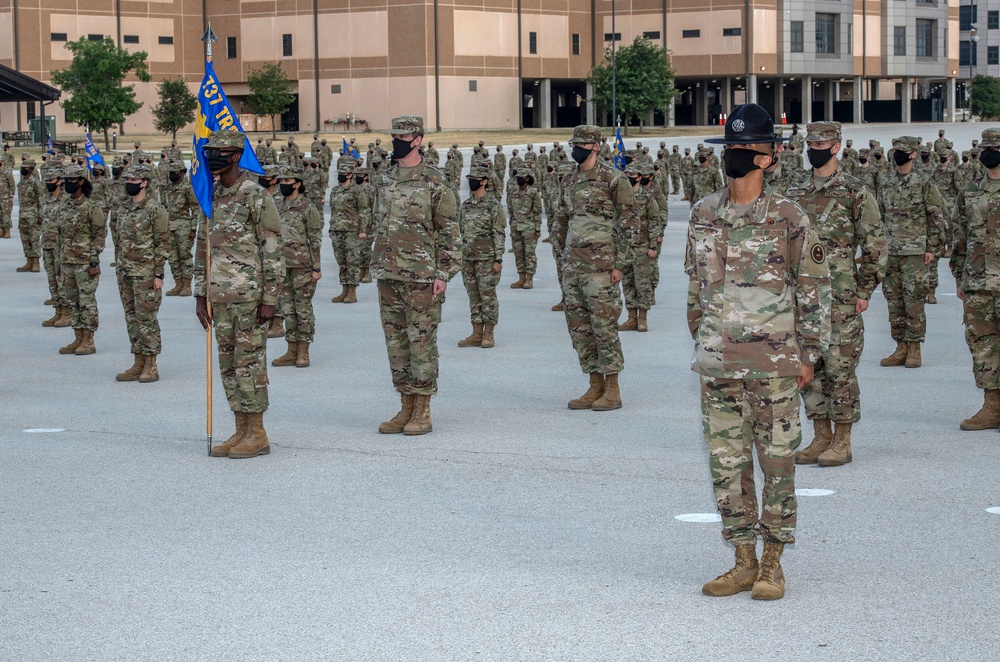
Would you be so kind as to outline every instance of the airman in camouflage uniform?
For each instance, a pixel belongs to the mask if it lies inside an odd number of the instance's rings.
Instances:
[[[867,191],[878,198],[878,182],[880,174],[880,170],[871,163],[870,148],[861,148],[858,153],[858,163],[853,172],[853,176],[863,183]]]
[[[303,368],[310,366],[309,346],[314,341],[315,319],[312,302],[317,283],[321,276],[320,256],[323,219],[318,210],[308,197],[302,169],[287,167],[280,175],[279,183],[281,195],[276,198],[275,205],[281,221],[282,249],[285,266],[285,271],[279,298],[281,314],[285,321],[285,335],[288,346],[286,353],[272,361],[273,367],[292,366]]]
[[[459,214],[460,227],[464,249],[462,275],[469,298],[473,332],[458,343],[458,347],[473,347],[492,348],[495,342],[494,331],[499,319],[499,306],[495,290],[500,279],[505,242],[505,230],[506,222],[500,201],[486,194],[484,188],[489,173],[485,167],[474,166],[467,177],[473,194],[462,203]]]
[[[17,272],[40,272],[39,259],[41,255],[39,245],[39,239],[41,228],[40,203],[45,191],[40,179],[34,176],[35,162],[30,158],[21,162],[21,178],[17,185],[19,209],[18,228],[26,261],[25,265],[16,269]]]
[[[40,243],[44,267],[47,277],[50,297],[47,304],[55,307],[55,314],[42,322],[42,326],[63,328],[71,325],[70,313],[62,293],[59,265],[56,260],[56,252],[59,235],[59,225],[62,207],[68,198],[62,189],[62,168],[45,165],[41,169],[42,182],[47,187],[40,204],[42,223]]]
[[[502,187],[505,181],[507,173],[507,160],[506,155],[502,152],[503,146],[501,145],[497,145],[497,149],[493,159],[493,169],[499,179]]]
[[[724,186],[721,174],[718,167],[712,165],[708,148],[703,148],[698,151],[697,157],[698,165],[694,168],[691,179],[691,190],[689,196],[689,200],[692,207],[700,199],[716,191],[721,190]]]
[[[357,303],[356,289],[361,279],[364,245],[371,242],[371,236],[373,229],[370,224],[371,218],[369,212],[370,200],[352,178],[356,172],[350,165],[345,163],[338,167],[338,184],[330,191],[331,218],[329,232],[339,270],[339,276],[342,292],[331,300],[335,303]]]
[[[770,164],[772,144],[779,140],[767,111],[753,103],[738,106],[728,118],[724,138],[716,140],[735,152],[731,160],[750,169],[743,177],[734,177],[726,189],[712,193],[692,207],[687,239],[685,270],[689,274],[688,325],[695,342],[693,368],[701,377],[702,419],[715,495],[723,522],[723,538],[736,547],[735,567],[702,587],[706,595],[723,596],[751,590],[754,599],[778,599],[784,595],[785,578],[779,561],[785,544],[793,543],[797,516],[794,453],[800,442],[799,389],[811,381],[813,370],[829,341],[830,283],[825,251],[803,210],[796,203],[764,189],[761,168]],[[764,480],[760,518],[753,474],[752,449],[755,445]],[[764,555],[759,565],[755,549],[758,532],[764,539]]]
[[[197,200],[190,182],[186,176],[187,170],[183,161],[171,161],[168,167],[168,180],[160,191],[160,200],[168,215],[169,223],[168,259],[172,275],[175,279],[175,287],[164,293],[168,296],[192,296],[193,264],[193,247],[198,219],[200,212]]]
[[[563,242],[565,237],[560,234],[558,216],[561,203],[564,178],[576,171],[576,162],[563,162],[556,165],[554,191],[554,201],[551,207],[553,211],[547,218],[547,230],[554,258],[561,297],[559,302],[550,309],[555,312],[564,311],[564,296],[562,286],[563,254],[565,247]]]
[[[510,220],[512,245],[514,250],[516,268],[519,276],[518,280],[511,284],[511,289],[533,289],[533,277],[537,268],[536,250],[541,228],[542,203],[540,194],[533,184],[535,175],[527,167],[523,167],[514,174],[517,186],[507,198],[507,207]]]
[[[778,143],[775,148],[772,163],[768,167],[764,169],[764,182],[766,187],[771,191],[780,195],[784,196],[787,190],[799,177],[802,173],[796,173],[791,170],[786,168],[782,156],[784,152],[784,144]]]
[[[255,152],[261,165],[275,165],[277,162],[277,157],[275,149],[271,145],[272,143],[271,139],[267,139],[263,145],[258,144],[258,148]]]
[[[439,151],[433,146],[433,142],[429,142],[424,156],[424,161],[436,168],[438,168],[440,163]]]
[[[165,264],[168,258],[171,242],[168,211],[153,198],[149,188],[149,181],[156,176],[151,166],[137,165],[129,168],[124,177],[126,184],[134,193],[126,204],[116,226],[118,238],[116,243],[119,247],[118,270],[122,286],[121,292],[127,330],[134,360],[133,366],[116,376],[116,381],[135,381],[150,383],[158,380],[157,356],[161,351],[161,334],[157,316],[161,304]]]
[[[938,188],[931,180],[914,170],[912,159],[919,147],[918,140],[907,135],[893,140],[894,160],[897,165],[895,174],[887,174],[880,178],[878,199],[888,239],[889,255],[883,289],[887,301],[892,338],[897,342],[897,349],[880,363],[884,366],[920,367],[922,362],[921,347],[926,331],[925,305],[927,286],[927,266],[941,251],[945,225],[943,205]]]
[[[681,177],[683,188],[683,195],[682,200],[687,201],[691,200],[692,194],[692,179],[694,170],[697,164],[696,160],[691,154],[691,148],[685,148],[683,156],[681,160]]]
[[[619,327],[619,331],[637,331],[644,332],[648,330],[647,313],[652,304],[654,271],[661,232],[661,215],[659,205],[652,192],[642,187],[641,181],[644,177],[648,183],[653,167],[647,162],[634,161],[625,168],[625,174],[631,186],[635,200],[633,205],[623,208],[620,222],[630,241],[629,259],[623,270],[622,286],[628,317]]]
[[[12,226],[12,212],[13,200],[16,190],[16,186],[13,176],[11,163],[12,163],[9,153],[5,153],[0,160],[0,238],[10,238]]]
[[[667,175],[669,176],[670,190],[673,195],[681,194],[682,172],[681,174],[682,158],[678,145],[673,145],[671,153],[665,157]],[[665,186],[664,191],[668,190]]]
[[[933,146],[934,151],[939,154],[946,149],[948,149],[951,147],[945,147],[948,142],[944,137],[945,133],[945,129],[939,129],[938,134],[938,138],[934,141]]]
[[[952,242],[951,236],[952,228],[951,217],[959,191],[965,184],[956,166],[952,164],[952,152],[948,149],[942,149],[937,159],[938,163],[929,175],[938,187],[942,198],[946,225],[942,242],[942,246],[946,258],[950,253]],[[937,304],[936,291],[939,284],[938,264],[941,257],[935,256],[933,261],[928,265],[928,273],[927,304]]]
[[[570,142],[577,165],[563,178],[557,217],[556,235],[563,252],[562,286],[564,298],[564,311],[570,336],[584,373],[589,374],[590,386],[582,397],[568,401],[569,409],[615,410],[623,406],[617,376],[625,368],[617,323],[621,310],[620,282],[631,253],[630,239],[620,220],[626,208],[635,204],[634,194],[625,177],[609,163],[599,160],[598,152],[602,138],[600,127],[580,124],[575,128]]]
[[[457,193],[446,182],[442,172],[422,162],[418,150],[424,134],[423,118],[414,116],[393,118],[391,133],[397,164],[383,172],[374,183],[375,239],[371,266],[372,274],[378,281],[380,311],[393,383],[401,395],[401,411],[378,427],[381,433],[425,434],[432,430],[429,400],[437,391],[438,362],[437,333],[447,282],[462,269],[462,251],[458,212]]]
[[[218,179],[214,187],[211,221],[200,218],[195,260],[196,314],[207,332],[214,319],[220,371],[227,398],[236,420],[236,434],[210,450],[213,457],[247,458],[269,453],[270,449],[262,418],[268,407],[266,344],[267,324],[273,316],[284,271],[280,240],[281,226],[273,198],[237,166],[245,145],[245,134],[234,130],[213,131],[203,149],[209,169]],[[206,242],[212,258],[206,260]],[[206,263],[211,267],[206,281]]]
[[[523,158],[519,154],[519,150],[515,148],[512,151],[511,159],[507,162],[508,175],[508,179],[511,180],[515,179],[517,170],[524,167],[525,163]]]
[[[853,174],[854,169],[858,166],[858,151],[853,148],[852,140],[848,139],[844,148],[841,153],[841,170],[849,174]]]
[[[796,464],[819,464],[823,466],[839,466],[852,461],[851,433],[853,425],[861,419],[860,392],[856,372],[864,346],[864,328],[862,314],[868,307],[872,293],[884,277],[887,257],[887,244],[876,199],[854,178],[841,171],[835,156],[841,142],[841,125],[837,122],[815,122],[807,125],[806,141],[813,169],[811,173],[787,190],[786,196],[804,209],[826,252],[830,273],[832,296],[830,345],[814,366],[814,380],[800,390],[808,418],[813,421],[815,437],[807,448],[795,454]]]

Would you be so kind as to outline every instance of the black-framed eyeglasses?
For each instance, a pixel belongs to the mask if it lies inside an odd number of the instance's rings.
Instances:
[[[204,155],[208,158],[215,158],[220,156],[233,154],[238,152],[234,150],[227,148],[204,147],[202,150]]]

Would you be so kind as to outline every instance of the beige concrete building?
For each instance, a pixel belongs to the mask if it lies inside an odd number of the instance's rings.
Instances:
[[[209,20],[220,41],[215,46],[216,70],[238,111],[246,96],[248,72],[266,62],[279,62],[297,85],[296,102],[281,120],[285,131],[384,129],[395,114],[422,114],[429,128],[458,129],[572,126],[582,122],[611,120],[610,110],[589,105],[585,77],[613,43],[618,47],[643,34],[671,51],[680,94],[673,106],[642,120],[658,124],[706,124],[744,100],[755,100],[792,123],[820,119],[881,121],[952,120],[954,113],[960,35],[959,0],[614,0],[299,0],[0,0],[0,62],[47,83],[53,70],[69,65],[66,41],[109,36],[126,49],[147,51],[154,82],[135,86],[144,108],[125,123],[126,132],[153,132],[150,109],[156,102],[155,83],[166,77],[181,77],[195,90],[203,73],[202,33]],[[15,130],[42,111],[37,104],[0,104],[0,129]],[[55,116],[57,133],[79,133],[79,128],[65,123],[60,107],[49,105],[43,113]]]

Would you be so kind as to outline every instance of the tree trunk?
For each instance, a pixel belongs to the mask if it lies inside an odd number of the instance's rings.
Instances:
[[[109,128],[105,127],[103,130],[105,144],[105,148],[106,152],[110,152],[109,133],[108,134]]]
[[[276,115],[271,114],[272,122],[272,140],[276,140],[276,123],[275,121]]]
[[[176,142],[176,137],[177,129],[174,129],[172,132],[172,142]]]

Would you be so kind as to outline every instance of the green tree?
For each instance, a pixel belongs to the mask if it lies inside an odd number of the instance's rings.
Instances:
[[[295,83],[288,78],[280,65],[270,63],[264,65],[259,69],[251,71],[248,78],[249,95],[247,99],[248,107],[253,114],[272,116],[272,138],[276,137],[276,116],[286,113],[294,99],[292,92],[295,88]]]
[[[92,41],[83,36],[79,40],[65,44],[73,55],[70,67],[52,72],[52,82],[70,97],[60,102],[67,120],[80,126],[103,131],[105,140],[105,149],[110,149],[108,130],[139,110],[143,104],[135,100],[134,85],[122,85],[129,74],[139,81],[146,82],[151,80],[146,61],[147,53],[143,51],[132,53],[116,46],[113,40],[107,37],[99,41]]]
[[[190,90],[184,81],[179,79],[166,79],[157,86],[159,104],[152,109],[155,128],[160,132],[172,134],[172,140],[176,142],[176,134],[178,130],[186,126],[195,120],[195,111],[198,106],[197,98]]]
[[[1000,83],[995,78],[985,75],[976,75],[973,80],[970,95],[970,110],[973,115],[977,115],[983,120],[992,121],[1000,118]]]
[[[669,52],[643,36],[639,36],[629,45],[617,49],[615,59],[617,74],[616,96],[618,113],[623,119],[627,135],[629,118],[635,116],[642,118],[657,110],[664,110],[672,103],[676,93],[674,82],[675,75],[669,60]],[[587,80],[593,86],[594,94],[590,100],[605,111],[611,111],[613,104],[613,74],[611,58],[611,48],[606,48],[604,61],[594,67]]]

